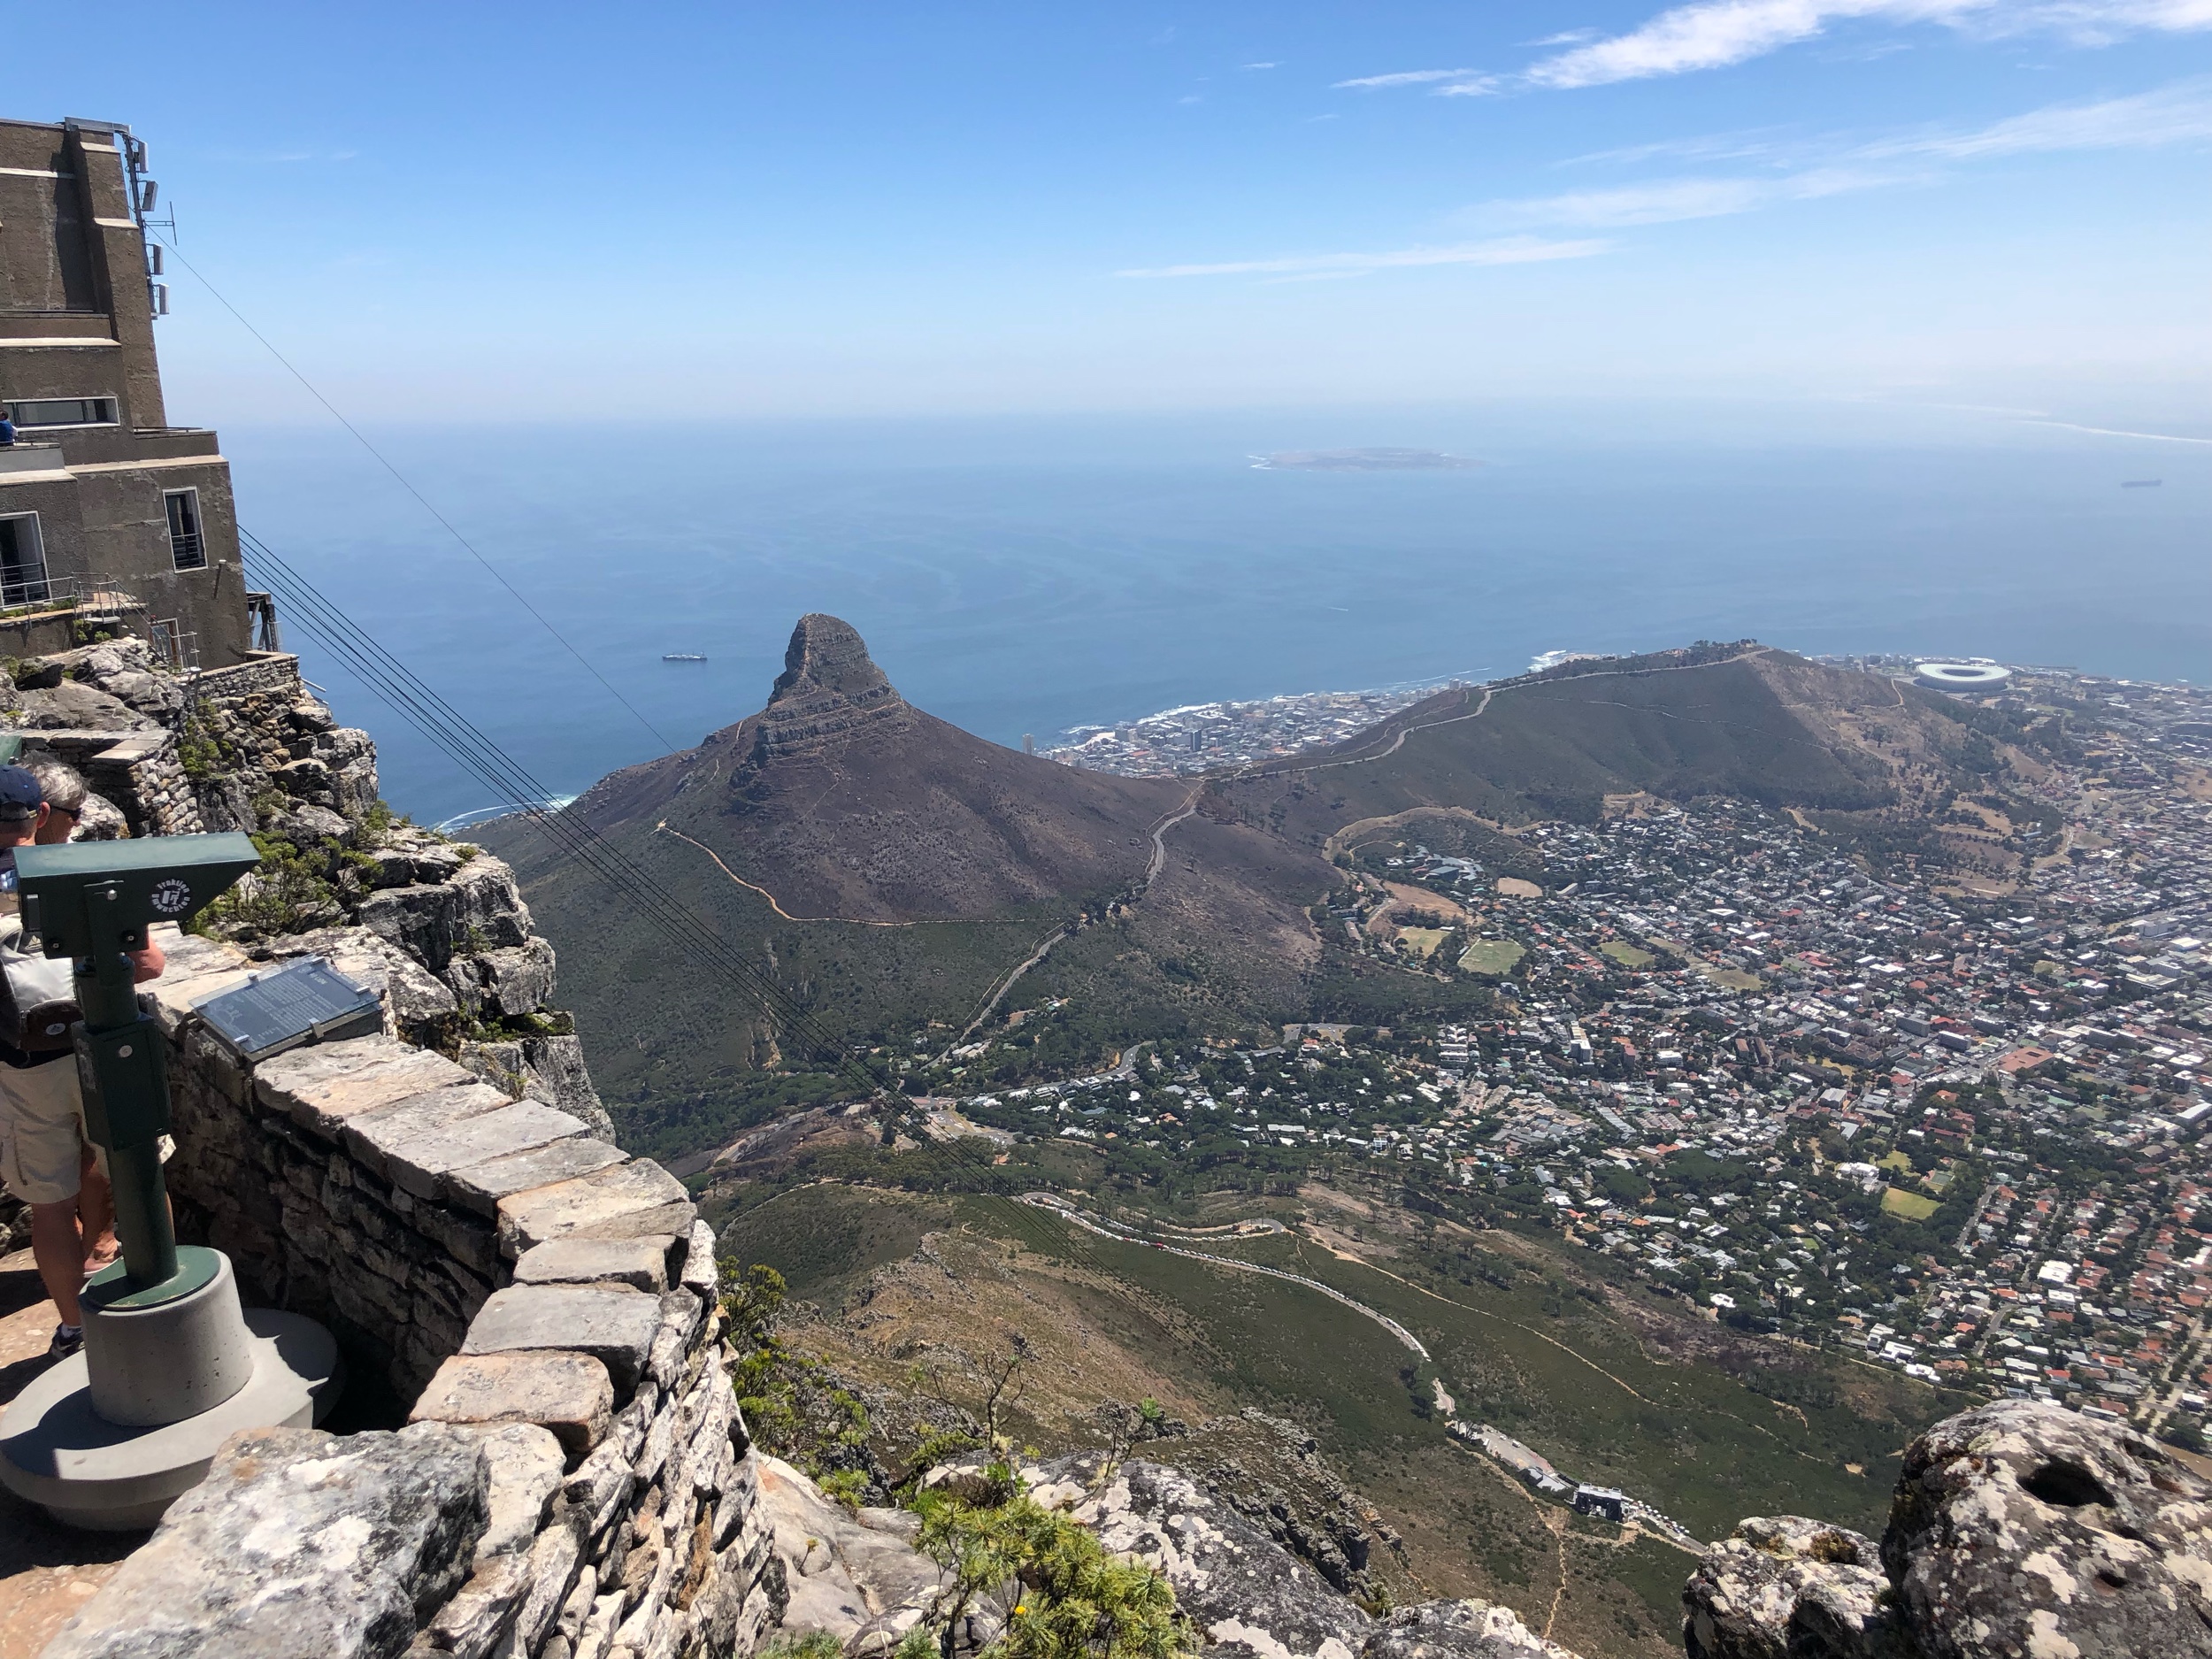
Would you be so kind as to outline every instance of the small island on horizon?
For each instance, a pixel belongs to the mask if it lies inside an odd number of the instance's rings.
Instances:
[[[1289,451],[1250,457],[1255,470],[1302,470],[1359,472],[1403,470],[1442,471],[1475,470],[1485,465],[1481,461],[1436,451],[1401,448],[1365,448],[1327,451]]]

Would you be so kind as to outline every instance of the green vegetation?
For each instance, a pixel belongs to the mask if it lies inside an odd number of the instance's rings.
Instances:
[[[865,1460],[869,1414],[860,1400],[828,1375],[819,1361],[789,1348],[774,1328],[786,1298],[786,1280],[774,1268],[758,1264],[741,1269],[734,1260],[723,1262],[724,1309],[729,1318],[729,1340],[740,1356],[731,1372],[731,1385],[756,1442],[797,1465],[833,1498],[855,1507],[868,1481]]]
[[[923,1522],[917,1543],[947,1574],[949,1592],[939,1643],[944,1659],[952,1659],[957,1625],[979,1600],[992,1596],[1011,1610],[1004,1634],[986,1651],[994,1659],[1180,1659],[1197,1651],[1198,1634],[1177,1607],[1173,1590],[1161,1575],[1141,1562],[1124,1562],[1110,1555],[1091,1531],[1018,1490],[1007,1465],[995,1463],[986,1471],[992,1501],[974,1504],[941,1492],[924,1492],[916,1501]]]
[[[1888,1187],[1884,1192],[1881,1202],[1881,1209],[1887,1213],[1916,1222],[1924,1222],[1935,1216],[1942,1206],[1940,1200]]]
[[[1524,946],[1511,940],[1476,940],[1461,954],[1458,965],[1463,971],[1496,977],[1507,976],[1526,953]]]

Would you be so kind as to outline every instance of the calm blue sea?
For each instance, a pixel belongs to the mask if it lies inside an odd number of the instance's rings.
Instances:
[[[2212,445],[2089,434],[1999,412],[1863,404],[1511,403],[1469,408],[1139,418],[367,430],[396,464],[643,714],[648,732],[342,431],[225,429],[243,519],[557,793],[739,719],[762,704],[795,618],[818,609],[854,622],[896,685],[918,705],[1002,743],[1196,701],[1517,671],[1546,649],[1624,650],[1747,634],[1801,651],[1893,650],[2076,665],[2125,676],[2212,680]],[[297,633],[290,640],[343,717],[376,733],[388,799],[425,821],[489,804],[483,791]],[[1474,472],[1332,473],[1252,468],[1256,453],[1387,446],[1440,449],[1485,462]],[[664,664],[664,652],[704,652],[705,664]]]

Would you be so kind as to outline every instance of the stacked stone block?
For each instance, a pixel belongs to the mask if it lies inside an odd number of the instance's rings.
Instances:
[[[49,1659],[258,1653],[422,1659],[685,1659],[749,1651],[783,1605],[757,1469],[726,1371],[713,1234],[673,1178],[592,1136],[582,1121],[538,1100],[512,1100],[439,1055],[386,1034],[303,1048],[247,1066],[193,1017],[194,1004],[243,982],[254,964],[232,947],[170,935],[171,969],[150,987],[169,1042],[178,1152],[169,1167],[181,1226],[228,1250],[247,1294],[324,1317],[339,1334],[358,1386],[414,1403],[401,1433],[271,1430],[233,1438],[204,1480],[48,1649]],[[351,1553],[349,1571],[334,1573],[317,1527]]]

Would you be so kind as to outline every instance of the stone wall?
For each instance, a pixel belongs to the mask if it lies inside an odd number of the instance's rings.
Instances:
[[[181,1233],[228,1251],[245,1296],[321,1317],[338,1333],[355,1388],[409,1426],[336,1437],[316,1430],[270,1430],[233,1437],[205,1479],[46,1649],[49,1659],[255,1653],[518,1659],[676,1659],[748,1651],[784,1605],[768,1523],[757,1514],[758,1467],[728,1386],[712,1235],[674,1178],[595,1137],[588,1124],[540,1100],[511,1098],[441,1055],[388,1033],[298,1048],[249,1067],[220,1046],[191,1010],[199,1001],[242,982],[257,965],[240,948],[162,931],[171,966],[150,987],[170,1046],[177,1152],[168,1168]]]

